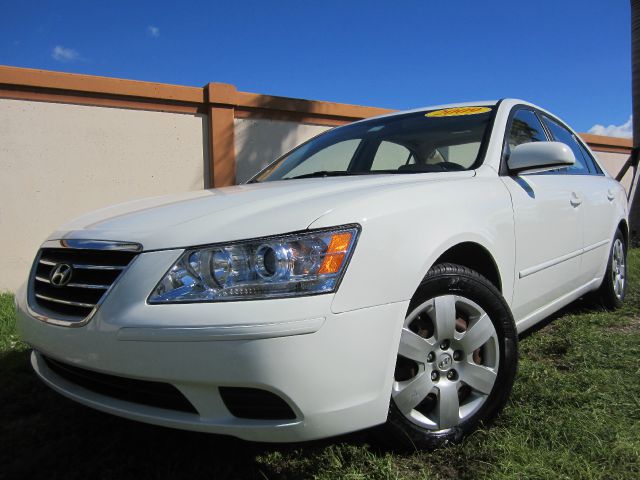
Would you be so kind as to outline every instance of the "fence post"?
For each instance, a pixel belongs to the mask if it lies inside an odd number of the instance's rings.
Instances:
[[[235,145],[234,122],[237,89],[233,85],[221,83],[209,83],[206,87],[207,96],[208,132],[209,156],[209,183],[212,188],[235,185]]]

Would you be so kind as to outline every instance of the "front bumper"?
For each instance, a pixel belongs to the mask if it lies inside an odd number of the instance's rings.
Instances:
[[[176,387],[194,407],[197,414],[153,407],[114,398],[88,390],[61,377],[48,367],[40,353],[33,353],[32,362],[35,370],[45,383],[64,395],[88,406],[127,418],[170,427],[231,435],[252,441],[285,442],[309,440],[350,432],[382,423],[386,420],[402,321],[407,309],[407,302],[394,303],[337,314],[330,312],[333,294],[287,299],[224,303],[169,305],[148,305],[144,301],[152,287],[146,279],[157,280],[179,251],[144,253],[120,279],[89,323],[77,328],[52,325],[35,318],[29,311],[24,290],[17,294],[18,326],[20,334],[36,351],[58,361],[77,367],[123,377],[168,383]],[[286,401],[297,417],[291,420],[254,420],[232,416],[222,400],[218,387],[258,388],[274,393]]]

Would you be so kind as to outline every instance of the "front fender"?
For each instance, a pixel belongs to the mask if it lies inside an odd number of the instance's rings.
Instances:
[[[489,178],[476,177],[461,180],[417,183],[396,188],[381,188],[373,194],[351,199],[340,208],[332,210],[313,222],[310,229],[356,222],[362,224],[362,231],[352,259],[332,304],[332,311],[337,313],[384,304],[409,300],[413,295],[421,280],[440,255],[450,248],[462,242],[474,242],[485,248],[493,257],[501,276],[505,299],[510,303],[512,298],[515,250],[513,212],[509,193],[497,177]]]

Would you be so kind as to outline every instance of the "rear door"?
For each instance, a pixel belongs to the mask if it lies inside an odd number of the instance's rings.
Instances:
[[[548,171],[543,173],[512,175],[508,173],[501,177],[511,195],[514,214],[516,254],[515,263],[515,284],[512,311],[517,322],[576,289],[579,282],[581,254],[583,239],[583,210],[580,191],[581,184],[576,176],[559,175],[557,171]],[[522,106],[514,109],[507,127],[503,163],[507,160],[511,150],[521,143],[550,140],[538,116],[532,109]]]

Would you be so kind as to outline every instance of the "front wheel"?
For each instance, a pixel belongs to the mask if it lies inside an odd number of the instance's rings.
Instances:
[[[388,419],[383,429],[387,442],[391,440],[394,445],[415,448],[434,448],[450,442],[457,442],[477,428],[479,424],[493,419],[507,401],[515,378],[517,363],[517,333],[510,310],[497,288],[481,275],[465,267],[453,264],[441,264],[433,267],[427,274],[411,300],[401,335]]]

